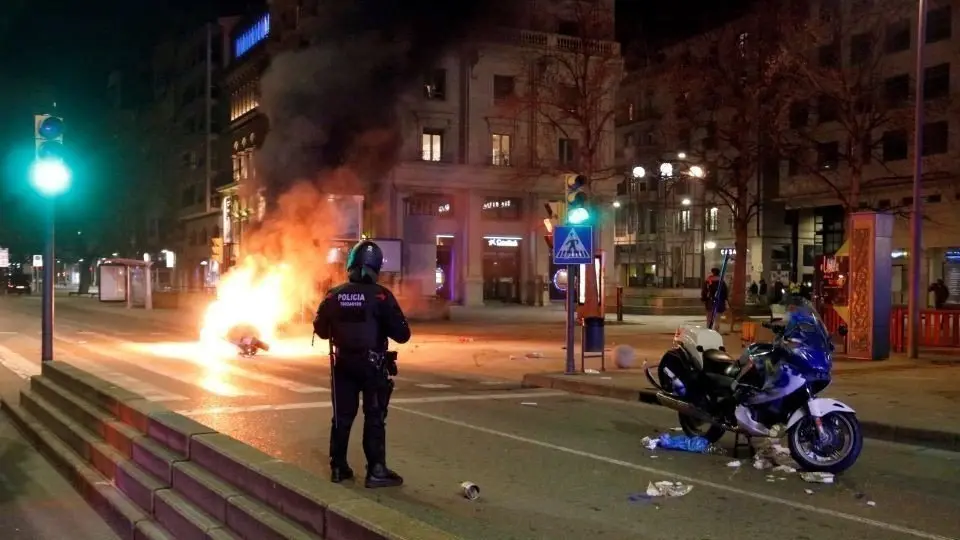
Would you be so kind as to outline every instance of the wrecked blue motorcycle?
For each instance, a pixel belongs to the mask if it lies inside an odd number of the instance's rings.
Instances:
[[[701,327],[680,328],[676,333],[673,348],[665,353],[658,366],[646,370],[648,379],[658,389],[657,400],[662,405],[678,411],[681,429],[688,435],[704,437],[711,443],[716,442],[728,431],[755,437],[779,438],[786,434],[789,451],[802,470],[838,473],[850,468],[858,458],[863,444],[862,432],[854,410],[840,401],[818,396],[830,383],[834,347],[829,333],[813,304],[805,298],[791,296],[784,299],[782,318],[773,318],[762,326],[774,331],[773,342],[751,344],[736,361],[723,349],[721,336],[713,330]],[[839,335],[846,335],[846,327],[840,326]]]

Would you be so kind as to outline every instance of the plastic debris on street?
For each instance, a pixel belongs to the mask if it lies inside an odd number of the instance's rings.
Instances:
[[[670,450],[677,450],[695,453],[710,454],[720,454],[724,453],[722,449],[711,444],[704,437],[693,437],[683,434],[673,434],[665,433],[657,437],[645,437],[641,440],[641,444],[650,451],[659,448]]]
[[[682,482],[661,481],[649,483],[645,494],[650,497],[677,497],[684,496],[692,490],[694,486],[681,483]]]
[[[811,483],[834,484],[834,475],[830,473],[814,472],[801,472],[800,477],[805,481]]]

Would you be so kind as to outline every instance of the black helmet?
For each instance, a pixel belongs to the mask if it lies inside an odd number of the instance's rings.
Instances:
[[[374,242],[365,240],[358,243],[351,250],[348,256],[346,266],[352,280],[359,280],[363,278],[368,278],[373,281],[376,281],[381,269],[383,262],[383,253],[380,247]]]

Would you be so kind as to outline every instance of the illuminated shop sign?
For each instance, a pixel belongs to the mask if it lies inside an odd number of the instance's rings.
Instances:
[[[488,247],[518,247],[521,239],[516,237],[498,237],[491,236],[487,237],[483,237],[488,241]]]
[[[510,208],[512,205],[512,199],[505,199],[503,200],[490,200],[484,203],[482,207],[483,210],[499,209],[504,208]]]

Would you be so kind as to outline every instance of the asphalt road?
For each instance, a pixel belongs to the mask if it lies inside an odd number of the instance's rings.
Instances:
[[[564,538],[733,540],[747,538],[825,539],[960,538],[960,455],[868,440],[860,462],[834,485],[806,484],[795,474],[756,471],[747,461],[739,469],[727,466],[734,457],[644,450],[639,439],[666,431],[675,425],[675,415],[661,408],[520,388],[517,377],[501,366],[540,361],[530,349],[548,345],[535,341],[497,343],[488,336],[482,343],[463,343],[449,335],[425,333],[401,354],[401,376],[388,419],[389,463],[408,479],[404,488],[358,492],[473,540]],[[328,373],[324,358],[296,339],[277,344],[272,354],[244,360],[229,357],[212,362],[180,333],[131,317],[97,315],[63,305],[57,312],[57,359],[69,361],[257,447],[321,475],[326,475],[329,417]],[[26,376],[39,371],[39,303],[34,299],[0,298],[0,362]],[[682,498],[638,498],[652,481],[678,480],[694,487]],[[481,499],[471,502],[459,496],[458,485],[467,480],[481,486]],[[359,425],[350,451],[353,467],[363,469]],[[477,369],[447,369],[454,360]]]

